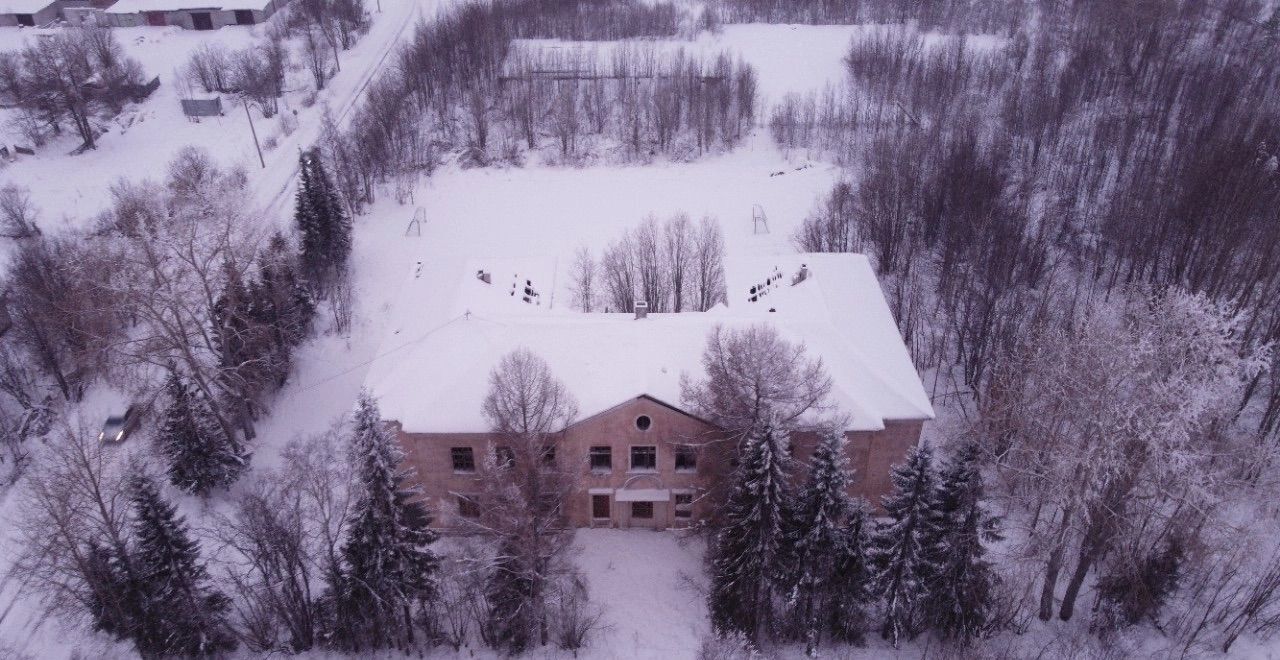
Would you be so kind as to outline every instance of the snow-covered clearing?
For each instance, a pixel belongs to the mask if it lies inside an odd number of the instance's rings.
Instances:
[[[605,607],[604,631],[592,645],[591,657],[603,660],[618,658],[672,660],[695,657],[700,638],[711,629],[705,613],[701,559],[704,544],[699,538],[683,536],[677,532],[659,532],[636,530],[584,529],[577,533],[575,540],[581,551],[577,561],[588,577],[588,587],[593,601]]]

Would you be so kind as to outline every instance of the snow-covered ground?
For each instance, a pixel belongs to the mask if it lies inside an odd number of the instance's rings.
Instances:
[[[599,659],[676,660],[695,657],[700,640],[711,629],[705,610],[705,583],[701,564],[704,545],[700,538],[671,531],[660,532],[636,530],[584,529],[577,532],[575,542],[580,551],[576,561],[588,577],[588,587],[591,599],[605,608],[604,628],[592,643],[590,657]]]
[[[303,68],[300,52],[295,52],[279,114],[267,120],[255,107],[250,110],[255,131],[264,148],[265,169],[259,162],[245,108],[232,97],[223,96],[223,116],[202,118],[196,124],[183,115],[179,101],[190,87],[183,79],[182,67],[201,44],[218,43],[230,49],[243,49],[260,37],[266,25],[228,27],[208,32],[185,30],[175,26],[123,28],[113,30],[127,53],[139,61],[147,77],[159,76],[161,86],[143,102],[129,105],[121,115],[105,123],[96,149],[72,156],[80,141],[71,131],[36,149],[36,156],[19,156],[15,162],[0,165],[0,183],[16,183],[30,188],[33,203],[40,209],[39,225],[46,230],[82,225],[108,205],[110,185],[121,178],[162,180],[168,163],[179,149],[190,144],[202,147],[224,166],[242,166],[250,174],[258,203],[273,217],[288,209],[286,189],[294,177],[298,152],[317,140],[325,106],[341,121],[351,111],[368,81],[378,72],[386,57],[411,30],[419,16],[429,16],[439,4],[438,0],[400,0],[385,3],[383,14],[374,12],[371,30],[349,50],[340,54],[341,69],[315,98],[310,74]],[[0,50],[16,50],[43,31],[32,29],[0,28]],[[0,115],[0,142],[29,146],[29,141],[8,125],[9,110]],[[287,134],[283,122],[296,120],[297,129]],[[207,96],[197,87],[196,96]]]
[[[425,335],[454,317],[452,286],[470,262],[485,258],[551,260],[552,301],[566,295],[568,262],[579,246],[598,252],[651,214],[663,219],[680,212],[719,219],[730,255],[755,256],[792,253],[793,230],[841,173],[834,166],[791,159],[779,152],[762,129],[732,152],[688,163],[617,167],[440,170],[415,190],[416,205],[398,205],[388,194],[355,222],[354,273],[356,311],[353,328],[345,335],[323,334],[298,350],[294,375],[272,403],[271,414],[259,422],[252,473],[276,465],[282,445],[297,435],[322,431],[348,410],[375,363],[398,358],[395,347]],[[279,134],[279,120],[255,121],[261,139],[277,135],[280,143],[265,155],[266,169],[259,168],[242,108],[228,107],[226,116],[193,124],[181,116],[174,71],[201,41],[213,38],[239,48],[251,40],[253,29],[233,27],[203,34],[171,28],[133,28],[118,31],[128,51],[162,82],[149,100],[130,109],[92,152],[71,157],[76,140],[66,137],[0,170],[0,180],[30,186],[45,230],[84,223],[106,205],[109,185],[120,176],[161,178],[172,154],[186,143],[203,146],[224,164],[241,164],[253,175],[255,200],[271,223],[287,224],[298,149],[316,140],[324,104],[341,120],[353,108],[364,88],[419,16],[431,16],[445,0],[385,0],[369,34],[344,56],[342,69],[312,108],[301,107],[301,93],[291,93],[282,110],[298,114],[298,129],[290,136]],[[708,625],[701,591],[701,541],[671,532],[580,530],[575,538],[593,601],[605,606],[608,627],[583,656],[595,658],[692,658]],[[865,29],[854,26],[739,25],[695,39],[694,48],[736,52],[758,69],[762,99],[776,101],[787,93],[813,91],[840,82],[847,43]],[[14,583],[0,585],[0,657],[126,657],[131,651],[79,629],[39,620],[28,601],[14,601]],[[98,420],[121,403],[121,395],[101,386],[93,389],[79,410],[86,420]],[[421,277],[441,283],[440,296],[402,301],[402,284],[421,263]],[[27,32],[0,27],[0,49],[15,48]],[[0,528],[9,528],[15,494],[0,495]],[[769,233],[756,233],[751,214],[757,204],[768,217]],[[875,648],[831,657],[894,657],[887,648]],[[427,217],[419,235],[405,235],[419,205]],[[183,506],[198,527],[199,508],[188,500]],[[0,571],[7,569],[7,554],[0,551]],[[910,649],[902,657],[918,657],[920,649]]]

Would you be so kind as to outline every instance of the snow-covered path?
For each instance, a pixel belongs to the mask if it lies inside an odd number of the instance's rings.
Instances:
[[[384,4],[382,14],[375,13],[372,28],[351,50],[342,54],[343,69],[332,78],[328,86],[330,95],[327,101],[334,120],[341,129],[346,126],[368,87],[388,63],[394,61],[394,53],[404,37],[410,34],[420,18],[447,0],[390,0]],[[292,198],[298,166],[297,155],[303,149],[315,144],[321,135],[322,123],[318,115],[300,125],[299,129],[282,141],[267,159],[267,165],[254,179],[255,201],[267,218],[278,218],[287,215],[288,203]]]

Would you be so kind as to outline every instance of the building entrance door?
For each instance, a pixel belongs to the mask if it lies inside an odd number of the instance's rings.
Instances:
[[[606,494],[593,494],[591,497],[591,503],[592,517],[594,521],[602,521],[611,519],[610,495]]]
[[[199,30],[212,30],[213,28],[211,14],[207,12],[193,12],[191,15],[194,29]]]

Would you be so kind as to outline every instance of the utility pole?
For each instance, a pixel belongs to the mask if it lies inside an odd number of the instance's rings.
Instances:
[[[248,107],[247,100],[242,97],[241,99],[245,110],[257,152],[262,168],[265,169],[265,162],[252,120]]]

